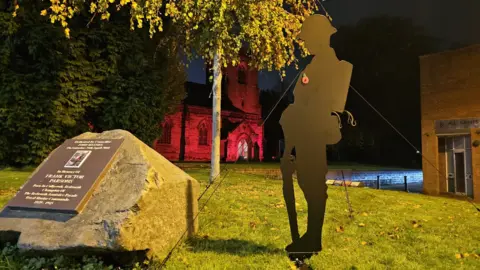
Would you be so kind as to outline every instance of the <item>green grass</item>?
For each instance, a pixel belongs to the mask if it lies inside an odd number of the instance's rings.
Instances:
[[[473,254],[480,254],[480,215],[468,202],[445,198],[393,191],[353,188],[348,189],[354,213],[354,220],[349,220],[344,190],[340,187],[329,187],[329,196],[323,234],[323,251],[308,262],[315,269],[480,269],[480,258],[476,258]],[[200,228],[197,236],[182,244],[173,254],[167,265],[166,269],[288,269],[292,266],[282,249],[290,240],[287,216],[283,201],[281,181],[267,180],[261,175],[252,175],[230,172],[223,183],[199,217]],[[208,180],[208,171],[200,169],[187,170],[193,176],[200,181],[203,190]],[[306,217],[306,202],[302,199],[298,199],[298,206],[300,227],[304,232]],[[0,171],[0,178],[5,180],[25,177],[24,172]],[[213,192],[214,186],[204,196],[200,202],[201,207]],[[467,258],[456,259],[455,254],[470,254]],[[18,179],[11,184],[16,187],[22,182]],[[297,199],[302,192],[296,187]]]
[[[390,167],[374,165],[363,164],[351,163],[331,163],[328,167],[334,170],[342,170],[340,169],[349,170],[364,170],[368,171],[375,170],[412,170],[399,167]],[[261,163],[259,162],[255,162],[249,163],[243,162],[241,163],[227,163],[221,164],[221,167],[236,169],[254,168],[255,169],[280,169],[280,163],[270,162]],[[184,168],[209,168],[211,163],[200,162],[178,162],[177,165]]]

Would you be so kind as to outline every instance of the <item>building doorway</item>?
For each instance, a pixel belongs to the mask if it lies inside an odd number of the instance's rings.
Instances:
[[[446,169],[447,175],[446,184],[448,192],[457,194],[466,195],[473,198],[472,162],[471,141],[470,135],[459,135],[457,136],[449,136],[439,137],[439,151],[445,154]]]
[[[240,161],[248,161],[249,159],[249,145],[246,139],[243,139],[239,141],[237,149],[237,159]]]

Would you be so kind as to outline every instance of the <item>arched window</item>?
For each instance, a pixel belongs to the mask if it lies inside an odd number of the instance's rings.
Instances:
[[[204,124],[206,123],[201,123],[203,124],[199,125],[199,145],[208,145],[208,130],[206,125]]]
[[[163,126],[162,135],[159,141],[160,144],[171,144],[171,137],[172,125],[168,120]]]

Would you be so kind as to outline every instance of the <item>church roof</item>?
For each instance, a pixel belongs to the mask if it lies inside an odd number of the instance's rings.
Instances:
[[[226,118],[224,118],[222,119],[221,136],[221,140],[229,138],[228,137],[228,133],[233,131],[243,122],[241,121],[235,123],[228,120],[230,119]]]
[[[188,105],[198,106],[212,108],[212,100],[210,95],[212,88],[212,83],[204,84],[199,84],[191,82],[187,82],[186,85],[187,96],[184,102]],[[230,100],[227,93],[225,83],[222,86],[222,102],[221,106],[223,111],[242,112],[243,111],[235,107]]]

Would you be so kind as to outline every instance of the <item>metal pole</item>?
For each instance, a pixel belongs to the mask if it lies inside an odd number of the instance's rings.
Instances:
[[[377,176],[377,189],[380,189],[380,176]]]
[[[407,176],[404,176],[404,182],[405,192],[409,192],[408,189]]]

